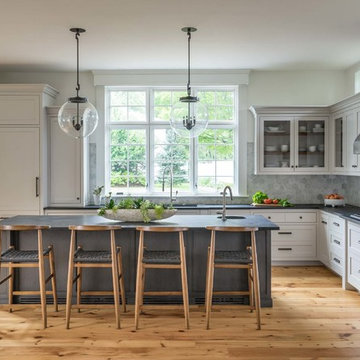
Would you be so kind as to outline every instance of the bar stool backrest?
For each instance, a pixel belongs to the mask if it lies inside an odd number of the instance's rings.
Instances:
[[[238,227],[220,226],[207,226],[206,229],[209,230],[213,231],[232,232],[249,232],[258,231],[258,228],[254,227]]]

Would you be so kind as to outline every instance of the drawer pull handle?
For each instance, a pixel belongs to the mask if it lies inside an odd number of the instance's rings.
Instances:
[[[279,251],[292,251],[292,248],[278,248]]]
[[[340,264],[342,262],[340,260],[334,257],[333,259],[335,262]]]
[[[334,244],[335,243],[339,245],[341,245],[341,242],[337,240],[334,240]]]
[[[35,189],[36,197],[39,197],[40,195],[40,179],[41,178],[37,177],[35,179]]]
[[[291,232],[278,232],[279,235],[290,235],[293,233]]]
[[[325,221],[321,221],[322,224],[327,224],[327,222]]]
[[[353,168],[357,168],[357,165],[352,165]]]
[[[339,223],[333,222],[333,223],[335,226],[340,227],[340,224]]]

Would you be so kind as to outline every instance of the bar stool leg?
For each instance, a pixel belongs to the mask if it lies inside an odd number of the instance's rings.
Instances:
[[[140,231],[139,240],[138,254],[137,273],[136,283],[135,304],[135,330],[138,330],[139,321],[141,296],[141,290],[142,280],[141,278],[143,270],[143,263],[142,265],[143,257],[144,235],[144,231]]]
[[[82,279],[82,269],[81,267],[77,267],[76,269],[77,273],[77,289],[76,287],[77,295],[77,305],[80,306],[81,302],[81,297]],[[79,306],[78,308],[78,312],[79,314],[81,310]]]
[[[120,329],[120,313],[119,296],[120,298],[119,289],[119,280],[118,282],[119,277],[117,259],[116,253],[115,236],[114,230],[110,230],[111,242],[111,247],[112,267],[113,289],[114,294],[115,316],[116,325],[117,329]]]
[[[250,312],[253,312],[254,302],[253,285],[253,278],[251,273],[251,269],[249,266],[248,271],[248,278],[249,296],[249,302],[250,308],[251,306]]]
[[[48,247],[50,248],[49,255],[49,261],[50,271],[52,275],[51,281],[52,287],[52,292],[55,310],[57,313],[58,311],[58,300],[57,296],[56,277],[55,267],[54,252],[53,247],[52,245]]]
[[[183,300],[184,308],[185,322],[185,326],[188,330],[190,328],[189,321],[189,305],[188,286],[187,279],[186,258],[185,253],[184,238],[182,230],[179,234],[180,249],[181,269],[182,288]]]
[[[145,283],[146,269],[145,267],[142,267],[141,285],[141,293],[139,305],[140,305],[140,312],[142,312],[142,308],[143,304],[144,296]]]
[[[66,328],[69,329],[71,312],[72,294],[73,281],[74,265],[75,242],[75,230],[71,230],[71,237],[69,253],[68,272],[67,289],[66,310]]]
[[[121,247],[117,247],[118,251],[118,254],[117,259],[118,265],[119,283],[120,287],[122,308],[124,313],[126,312],[126,297],[125,290],[124,277],[122,260],[122,256]]]
[[[252,251],[253,265],[253,273],[254,285],[255,299],[255,303],[257,319],[257,329],[260,330],[261,328],[261,313],[260,294],[259,283],[258,270],[257,257],[256,242],[255,233],[251,232]]]
[[[208,285],[209,271],[209,262],[210,250],[210,246],[208,246],[207,259],[206,276],[205,288],[205,292],[204,309],[206,313],[206,305],[207,300],[208,293],[207,295],[208,288],[207,283]]]
[[[9,267],[9,274],[11,277],[9,278],[8,291],[9,308],[9,312],[11,313],[12,312],[12,308],[11,306],[13,303],[13,296],[14,278],[14,269],[13,267]],[[12,265],[12,263],[9,263],[9,265]]]
[[[209,273],[207,285],[207,289],[206,294],[207,292],[206,307],[206,329],[210,329],[210,319],[212,303],[213,291],[214,271],[214,267],[215,245],[215,232],[216,231],[212,230],[211,235],[211,240],[209,256]]]
[[[38,260],[39,274],[40,295],[41,301],[42,316],[43,322],[43,327],[46,328],[47,326],[47,322],[46,301],[46,289],[45,280],[44,263],[43,248],[42,235],[42,231],[38,229],[38,254],[39,262]]]

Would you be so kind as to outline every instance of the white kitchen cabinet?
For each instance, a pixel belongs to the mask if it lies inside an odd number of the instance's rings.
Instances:
[[[317,260],[316,254],[317,248],[317,210],[311,210],[283,209],[271,210],[258,209],[260,210],[253,210],[252,214],[257,215],[261,215],[278,225],[281,229],[272,231],[272,260],[273,264],[297,264],[300,262],[311,263]]]
[[[328,164],[328,141],[329,109],[324,107],[252,107],[251,110],[256,118],[255,141],[255,174],[323,174],[328,173],[329,169]]]
[[[348,242],[347,265],[347,281],[359,291],[360,291],[360,226],[354,223],[349,222],[348,227]]]
[[[76,139],[65,134],[60,128],[58,124],[58,107],[50,107],[47,109],[49,125],[49,145],[48,143],[50,161],[49,186],[50,199],[49,204],[52,206],[60,205],[65,206],[78,206],[85,203],[85,188],[86,184],[83,180],[84,168],[84,156],[86,145],[86,140]]]
[[[47,205],[47,136],[45,107],[53,103],[58,92],[48,85],[40,84],[0,84],[0,165],[1,173],[0,200],[0,217],[19,215],[41,214],[43,207]]]

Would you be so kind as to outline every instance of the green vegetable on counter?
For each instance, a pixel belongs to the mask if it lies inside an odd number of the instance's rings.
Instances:
[[[265,201],[264,200],[268,198],[268,195],[266,193],[259,191],[255,193],[252,197],[253,202],[256,204],[261,204]]]

